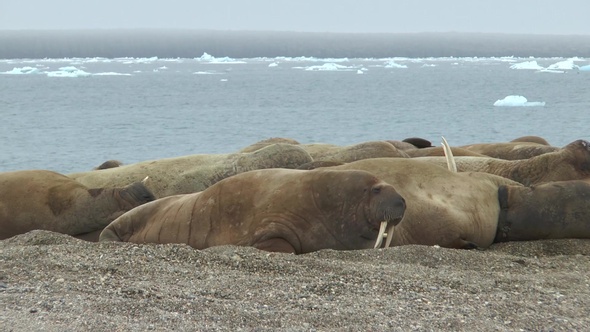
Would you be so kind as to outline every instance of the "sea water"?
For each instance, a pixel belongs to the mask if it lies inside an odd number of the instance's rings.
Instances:
[[[206,55],[195,59],[101,59],[22,59],[0,60],[0,171],[31,169],[48,169],[64,173],[89,170],[110,158],[126,163],[192,154],[231,153],[258,141],[272,137],[292,138],[302,143],[325,143],[348,145],[373,140],[399,140],[409,137],[422,137],[439,146],[443,135],[453,146],[484,142],[502,142],[526,135],[541,135],[553,145],[562,146],[577,139],[589,139],[587,124],[590,117],[590,72],[576,69],[589,63],[586,59],[450,58],[333,59],[297,58],[216,59]],[[499,99],[523,100],[515,96],[525,96],[527,103],[501,107],[493,106]],[[516,69],[518,64],[535,60],[538,66],[533,69]]]

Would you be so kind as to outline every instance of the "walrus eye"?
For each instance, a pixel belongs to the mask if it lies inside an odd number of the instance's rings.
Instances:
[[[379,186],[377,187],[373,187],[371,190],[373,194],[379,194],[381,191],[381,187]]]

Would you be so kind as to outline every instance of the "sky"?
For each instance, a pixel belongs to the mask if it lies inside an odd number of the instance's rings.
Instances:
[[[13,29],[102,29],[137,28],[239,30],[322,32],[385,33],[432,32],[465,32],[539,34],[569,34],[590,35],[590,0],[364,0],[224,0],[33,0],[0,0],[0,30]]]

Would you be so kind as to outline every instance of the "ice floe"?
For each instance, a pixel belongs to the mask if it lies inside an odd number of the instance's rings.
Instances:
[[[0,73],[1,74],[21,75],[32,74],[38,74],[42,73],[38,68],[27,66],[23,67],[16,67],[9,71],[3,72]]]
[[[350,71],[357,68],[354,67],[346,66],[330,62],[331,63],[325,63],[322,65],[316,65],[304,67],[293,67],[301,69],[302,68],[307,71]]]
[[[494,106],[501,107],[511,107],[532,106],[545,106],[545,102],[528,102],[527,98],[523,96],[517,95],[510,95],[503,98],[505,99],[497,100],[494,104]]]
[[[205,52],[204,52],[202,56],[198,58],[196,58],[196,60],[207,63],[214,64],[242,64],[246,63],[246,61],[238,60],[236,60],[227,56],[222,58],[217,58]]]
[[[540,70],[545,69],[536,62],[538,61],[532,60],[532,61],[528,61],[524,62],[516,63],[510,66],[511,69],[534,70]]]

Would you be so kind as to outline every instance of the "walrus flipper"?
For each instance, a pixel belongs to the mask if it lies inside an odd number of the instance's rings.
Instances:
[[[105,228],[100,234],[99,238],[99,242],[123,242],[123,241],[116,232],[109,228]]]

